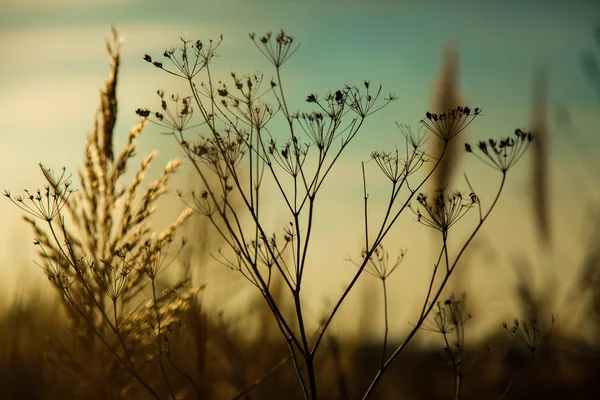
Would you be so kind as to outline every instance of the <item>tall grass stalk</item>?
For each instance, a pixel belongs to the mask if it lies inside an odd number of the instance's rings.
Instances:
[[[157,289],[157,279],[175,256],[172,251],[186,243],[176,237],[177,230],[192,214],[188,208],[163,232],[153,232],[147,220],[155,213],[156,203],[166,192],[171,178],[180,168],[181,162],[175,159],[165,166],[159,178],[144,186],[144,176],[156,153],[151,153],[142,160],[131,182],[125,186],[121,182],[135,155],[136,141],[146,126],[146,121],[142,119],[128,134],[125,146],[116,153],[113,147],[118,105],[116,93],[121,41],[113,27],[111,40],[106,40],[111,72],[100,94],[100,102],[92,131],[87,137],[84,150],[84,167],[78,172],[79,186],[77,191],[64,168],[60,174],[55,174],[52,169],[39,165],[46,181],[45,188],[14,196],[7,190],[4,195],[26,213],[24,218],[33,230],[40,260],[39,265],[50,281],[68,315],[71,327],[85,348],[92,349],[99,343],[118,364],[118,368],[106,370],[118,383],[123,370],[136,382],[124,381],[113,395],[137,394],[140,386],[152,398],[163,399],[165,390],[172,399],[177,396],[172,386],[173,371],[166,371],[164,348],[168,338],[167,332],[191,306],[197,291],[188,279],[165,285],[163,290]],[[162,384],[158,383],[153,368],[154,362],[159,365]],[[84,386],[90,378],[83,369],[79,374]]]

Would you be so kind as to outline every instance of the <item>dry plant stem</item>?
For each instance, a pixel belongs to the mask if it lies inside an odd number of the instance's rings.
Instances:
[[[68,288],[62,289],[69,302],[79,314],[82,316],[94,333],[111,353],[126,369],[154,398],[159,399],[158,395],[152,388],[137,372],[133,364],[130,352],[118,328],[117,321],[116,307],[112,309],[115,314],[115,323],[114,326],[104,309],[104,306],[98,302],[94,293],[87,283],[86,279],[83,273],[77,266],[77,259],[67,235],[67,229],[64,222],[64,218],[59,210],[57,217],[60,222],[59,226],[65,237],[66,253],[58,237],[52,220],[46,220],[49,226],[50,231],[59,249],[71,267],[73,268],[82,284],[82,290],[89,294],[83,298],[91,298],[95,307],[100,313],[104,321],[110,328],[117,338],[122,348],[125,355],[125,360],[117,353],[98,330],[94,323],[80,307],[70,294]]]
[[[429,285],[428,290],[419,319],[426,319],[425,313],[427,309],[427,305],[429,304],[429,301],[437,273],[441,260],[444,255],[446,249],[445,242],[439,254],[437,261],[434,265],[434,269],[432,275]]]
[[[370,386],[362,398],[366,399],[370,397],[386,370],[416,334],[435,305],[439,298],[457,264],[464,252],[494,208],[498,201],[506,180],[507,172],[502,170],[502,179],[495,198],[487,212],[481,217],[479,223],[462,247],[451,266],[448,268],[443,280],[425,311],[414,326],[403,342],[394,352],[376,374]]]
[[[507,398],[514,387],[516,387],[519,383],[524,377],[530,368],[533,362],[535,354],[535,348],[531,349],[531,354],[525,367],[519,375],[514,381],[510,382],[508,386],[505,391],[500,398],[502,400]]]
[[[87,291],[105,321],[114,333],[123,349],[126,359],[122,358],[98,330],[93,322],[89,318],[87,314],[83,311],[69,293],[68,288],[61,289],[69,302],[78,313],[85,321],[102,343],[111,353],[115,358],[155,399],[161,399],[154,390],[138,373],[134,366],[128,349],[117,327],[113,325],[109,318],[106,314],[102,305],[99,304],[92,291],[89,287],[82,273],[75,263],[77,259],[68,240],[66,242],[68,253],[63,248],[51,220],[47,220],[52,235],[58,247],[65,257],[65,258],[76,272],[82,284],[83,289]],[[61,222],[60,226],[63,232],[67,232],[64,224],[64,220],[59,211],[58,217]]]
[[[311,197],[304,176],[303,169],[300,169],[307,192],[305,199],[309,198],[309,213],[307,230],[303,253],[301,255],[301,241],[299,216],[304,200],[299,208],[297,202],[298,195],[297,184],[297,175],[294,175],[294,205],[292,213],[294,218],[294,223],[296,230],[297,243],[296,260],[296,287],[292,290],[297,318],[303,347],[301,353],[305,361],[308,378],[308,391],[303,381],[303,390],[306,398],[317,398],[316,376],[314,366],[314,356],[310,352],[302,311],[300,294],[304,263],[306,255],[312,227],[313,211],[316,189]],[[295,138],[292,120],[289,113],[283,89],[283,85],[281,77],[280,66],[276,66],[276,72],[282,106],[283,111],[289,126],[291,136]],[[275,179],[282,193],[286,196],[272,168],[270,168],[272,175]],[[257,215],[255,222],[258,228],[260,224]],[[297,369],[297,373],[301,376],[301,371]],[[314,178],[317,179],[318,171]],[[297,159],[300,156],[296,154]],[[297,367],[297,363],[293,364]],[[292,355],[294,355],[293,348]]]
[[[358,280],[375,250],[385,237],[396,221],[409,204],[414,196],[430,177],[436,169],[441,161],[444,154],[447,148],[446,142],[443,149],[435,165],[427,175],[414,190],[411,190],[410,194],[400,209],[396,213],[387,226],[385,225],[390,215],[395,196],[393,195],[391,199],[383,222],[380,231],[370,249],[368,249],[364,259],[353,278],[344,291],[323,325],[310,352],[314,355],[326,331],[345,299]],[[399,188],[395,193],[399,193]]]
[[[278,326],[285,337],[290,339],[297,348],[302,351],[302,347],[293,333],[293,331],[279,309],[269,290],[269,286],[264,280],[262,274],[260,274],[255,263],[252,267],[256,276],[261,293],[265,298],[271,310],[275,316]],[[211,221],[213,225],[232,248],[238,248],[243,249],[243,244],[238,236],[234,234],[232,235],[235,245],[232,244],[229,237],[223,232],[212,216]],[[205,185],[210,186],[208,179],[200,167],[197,162],[191,162]],[[217,208],[219,215],[226,226],[229,232],[235,232],[224,212]],[[214,192],[208,190],[208,195],[216,202],[218,201]],[[186,148],[186,155],[193,161],[193,155]],[[268,237],[257,222],[260,231],[264,238]],[[247,258],[251,259],[252,255],[244,254]],[[252,212],[253,217],[256,218],[255,212]],[[248,199],[244,198],[245,202]]]
[[[314,366],[314,355],[310,353],[308,341],[306,335],[306,331],[305,326],[303,321],[302,310],[300,300],[300,291],[298,286],[298,290],[294,291],[294,297],[295,307],[298,319],[302,341],[304,346],[304,351],[303,356],[305,361],[308,378],[309,389],[310,397],[315,400],[317,397],[316,374]]]
[[[457,400],[461,397],[462,389],[462,384],[464,375],[462,370],[463,354],[464,332],[464,325],[460,325],[456,327],[457,343],[459,344],[457,348],[457,355],[455,364],[455,400]]]
[[[294,204],[291,210],[294,218],[297,237],[297,242],[295,259],[296,267],[296,284],[287,283],[293,295],[301,345],[280,312],[270,294],[267,283],[265,283],[262,276],[256,268],[256,258],[252,264],[255,274],[259,281],[261,291],[266,299],[279,322],[285,336],[291,338],[305,360],[308,383],[308,393],[312,398],[316,398],[316,378],[314,366],[314,353],[310,351],[302,310],[300,296],[302,276],[312,229],[313,216],[316,193],[345,147],[349,143],[349,139],[341,147],[326,170],[319,176],[323,164],[320,163],[311,184],[307,186],[303,175],[304,182],[307,193],[298,207],[297,174],[294,178]],[[239,181],[232,165],[226,162],[226,166],[254,220],[256,228],[264,240],[269,240],[259,221],[258,210],[253,201],[246,196]],[[304,205],[308,199],[309,210],[308,221],[304,243],[301,243],[299,214]],[[217,136],[213,113],[213,120],[209,121],[200,99],[191,80],[188,80],[194,94],[194,98],[211,130],[214,136]],[[231,227],[228,218],[219,210],[220,216],[237,245],[240,249],[244,248],[239,238]],[[293,135],[293,125],[285,101],[285,97],[281,91],[282,104]],[[271,253],[282,276],[286,277],[285,273],[272,249],[267,245],[267,250]],[[285,194],[277,176],[271,166],[270,169],[289,206],[291,205]],[[194,166],[207,186],[208,182],[198,165]],[[277,78],[281,90],[282,84],[279,70],[277,67]],[[209,190],[209,195],[216,201],[213,191]],[[212,90],[211,78],[209,74],[209,86]],[[354,133],[360,128],[363,118]],[[302,385],[306,395],[306,388]],[[258,199],[258,187],[256,196]],[[297,371],[300,377],[301,372]]]
[[[461,365],[460,348],[459,348],[457,357],[454,356],[452,349],[448,340],[447,333],[443,331],[443,336],[446,347],[446,351],[450,358],[452,364],[455,381],[455,394],[454,399],[459,400],[461,394],[462,376]],[[460,343],[460,332],[459,334],[460,326],[455,327],[457,334],[457,343]]]
[[[269,290],[269,286],[264,280],[254,263],[252,267],[258,280],[259,288],[266,299],[271,310],[275,316],[279,327],[285,337],[289,337],[300,350],[302,349],[293,332],[286,321],[271,295]],[[231,243],[230,239],[221,229],[211,216],[211,221],[213,225],[232,248],[236,248],[244,249],[243,243],[237,235],[231,234],[232,238],[235,242],[235,245]],[[208,179],[198,164],[193,159],[193,155],[190,150],[184,147],[187,157],[191,160],[194,167],[201,178],[205,186],[210,187]],[[229,232],[235,232],[228,218],[223,210],[217,208],[220,218],[225,224]],[[247,207],[252,210],[251,214],[255,219],[256,225],[260,231],[263,238],[267,238],[267,236],[256,219],[256,214],[253,207],[249,204],[246,197],[243,197]],[[216,204],[217,202],[216,194],[209,189],[208,194]],[[194,90],[194,97],[202,110],[201,101],[197,96],[197,94]],[[239,185],[239,181],[235,180],[238,189],[242,189]],[[252,255],[244,254],[247,258],[251,259]],[[190,85],[194,88],[193,84],[190,80]],[[288,286],[292,287],[288,280]],[[281,274],[285,279],[285,274]]]
[[[244,389],[231,398],[230,400],[237,400],[244,396],[248,394],[251,390],[259,385],[275,373],[287,363],[292,357],[291,355],[284,358],[276,365],[264,375],[260,378],[255,381]]]
[[[115,298],[112,300],[113,306],[113,315],[115,323],[115,327],[118,331],[119,328],[118,323],[117,302],[117,298]]]
[[[278,327],[286,339],[297,375],[303,391],[305,398],[309,399],[309,393],[300,368],[295,352],[296,347],[304,357],[303,350],[294,333],[281,312],[271,294],[268,283],[266,283],[254,263],[252,267],[258,280],[257,285],[260,290],[276,320]],[[205,186],[210,187],[208,179],[198,164],[194,160],[190,150],[184,147],[187,157],[192,160],[192,164],[201,178]],[[236,248],[231,242],[229,237],[224,233],[214,219],[211,216],[210,221],[227,243],[233,248]],[[267,237],[262,228],[258,222],[256,214],[252,205],[248,204],[246,196],[244,198],[246,205],[255,219],[256,225],[265,239]],[[223,211],[217,208],[219,215],[228,228],[229,232],[234,232],[234,231]],[[195,99],[201,110],[202,104],[196,93],[192,82],[190,80],[190,84],[194,93]],[[239,237],[234,234],[232,236],[238,247],[243,249]],[[215,193],[209,190],[208,194],[216,204],[217,200]],[[288,287],[292,287],[290,283],[286,280]],[[239,181],[235,180],[239,190]],[[285,278],[283,271],[281,275]],[[253,256],[247,255],[251,259]]]
[[[364,203],[364,212],[365,234],[365,249],[369,249],[369,245],[368,222],[368,197],[365,171],[364,162],[361,163],[362,169],[363,181]]]
[[[386,277],[381,277],[383,293],[384,307],[384,322],[385,326],[384,333],[384,339],[382,351],[381,368],[385,362],[385,358],[387,347],[388,333],[389,329],[388,312],[388,305],[387,292]]]
[[[250,127],[250,140],[237,128],[236,124],[217,103],[215,89],[207,56],[202,64],[208,76],[208,85],[202,85],[203,90],[198,89],[193,82],[194,74],[181,69],[184,78],[188,81],[194,100],[212,136],[213,145],[220,157],[212,167],[220,179],[223,198],[219,199],[199,165],[202,160],[194,157],[194,153],[183,139],[182,129],[178,129],[181,144],[207,188],[203,195],[210,199],[216,206],[208,215],[212,223],[226,242],[236,253],[240,271],[260,290],[275,317],[279,327],[287,342],[306,398],[317,398],[317,386],[314,365],[315,353],[329,325],[346,297],[360,276],[371,256],[419,189],[428,179],[441,161],[441,156],[424,180],[413,191],[408,182],[408,170],[403,178],[393,182],[392,192],[389,205],[375,242],[369,246],[366,183],[365,188],[365,230],[366,256],[362,264],[321,328],[317,331],[315,340],[309,341],[302,308],[301,293],[303,275],[313,228],[314,208],[317,193],[343,151],[360,129],[366,116],[378,111],[381,107],[373,111],[368,102],[366,108],[361,108],[358,95],[350,90],[346,92],[335,92],[338,105],[346,103],[358,116],[336,136],[334,132],[340,125],[342,110],[334,116],[318,102],[314,96],[312,101],[330,115],[333,122],[332,138],[344,133],[340,147],[329,154],[330,145],[319,145],[317,166],[313,176],[308,179],[302,166],[304,159],[294,131],[293,116],[288,109],[284,93],[279,62],[273,62],[276,70],[278,89],[273,90],[288,123],[292,142],[291,161],[287,167],[277,162],[293,179],[293,196],[286,194],[279,176],[268,156],[268,151],[260,137],[260,124],[253,124],[252,111],[246,117]],[[295,232],[291,238],[295,274],[285,274],[288,269],[275,246],[269,246],[269,239],[260,221],[259,208],[260,160],[266,165],[291,213]],[[242,185],[237,174],[235,162],[231,162],[216,125],[217,120],[228,124],[227,128],[239,135],[250,150],[250,182],[249,193],[244,190],[246,183]],[[276,301],[270,291],[271,268],[274,264],[281,274],[294,300],[295,322],[288,322],[280,311]],[[238,216],[227,196],[230,190],[228,179],[233,185],[251,215],[254,223],[255,238],[250,247],[244,235]],[[266,252],[272,259],[267,278],[259,268],[259,240],[265,243]],[[397,212],[391,212],[404,183],[410,192],[408,198]],[[386,318],[385,341],[382,358],[383,363],[387,346],[388,325],[387,314],[387,289],[384,282]],[[249,85],[248,95],[242,101],[251,111],[252,91]],[[306,368],[302,372],[296,355],[296,350],[302,357]],[[256,148],[252,147],[252,134],[256,135]],[[301,213],[307,204],[308,209],[301,219]],[[366,82],[368,101],[372,99]],[[211,105],[205,105],[202,101],[204,97]],[[256,166],[251,162],[256,155]],[[306,193],[299,193],[302,186]],[[446,141],[442,155],[448,146]]]
[[[268,240],[267,236],[259,222],[258,217],[258,207],[252,204],[244,193],[242,186],[238,179],[234,169],[229,163],[225,163],[229,173],[233,178],[238,190],[242,197],[255,222],[257,228],[260,232],[263,239]],[[237,248],[245,249],[246,242],[243,238],[243,234],[238,220],[239,238],[235,231],[232,227],[224,211],[217,208],[219,215],[236,243]],[[202,113],[203,117],[209,126],[212,134],[216,137],[218,133],[214,124],[214,116],[212,126],[210,120],[204,109],[202,102],[191,78],[188,81],[193,94],[195,101]],[[206,187],[210,187],[209,181],[197,163],[193,159],[193,155],[189,149],[186,149],[186,154],[196,169]],[[276,264],[290,289],[294,288],[281,268],[278,262]],[[261,285],[260,289],[268,291],[268,287],[262,279],[262,275],[256,270]],[[230,240],[216,225],[214,221],[212,221],[219,231],[221,235],[228,243],[232,248]],[[215,193],[210,189],[208,193],[216,204],[218,204]],[[278,259],[272,252],[269,246],[266,247],[276,261]],[[223,155],[225,151],[221,146],[222,145],[217,141],[220,150]],[[232,213],[237,222],[237,213],[232,209]],[[212,91],[212,82],[209,75],[209,85]],[[253,258],[248,254],[244,254],[249,259]],[[210,102],[214,105],[214,100]],[[256,190],[258,194],[258,187]]]
[[[168,353],[166,355],[168,360],[171,365],[177,372],[188,380],[194,389],[197,395],[197,399],[202,399],[203,397],[201,393],[192,376],[191,376],[176,365],[171,356],[170,352],[166,352]]]
[[[124,360],[108,343],[95,324],[90,319],[88,315],[71,295],[69,287],[62,287],[61,289],[68,302],[86,322],[94,333],[111,353],[140,384],[151,393],[153,397],[158,398],[158,396],[148,384],[138,375],[132,360],[129,350],[124,341],[119,328],[119,321],[116,298],[112,298],[112,312],[114,320],[114,326],[104,309],[104,305],[99,302],[86,280],[85,271],[82,271],[77,265],[76,257],[67,232],[63,217],[59,212],[58,216],[60,223],[59,227],[65,238],[65,244],[67,252],[61,244],[51,220],[46,220],[57,247],[65,259],[74,270],[78,277],[77,281],[82,283],[80,287],[85,301],[91,298],[91,302],[83,304],[87,307],[95,307],[101,316],[103,321],[108,325],[118,339],[126,357]]]
[[[287,344],[292,358],[294,367],[304,395],[305,399],[309,399],[310,395],[304,378],[296,355],[295,348],[292,343],[290,338],[286,337]]]
[[[154,303],[154,308],[156,317],[158,334],[157,333],[158,359],[159,365],[163,378],[168,389],[170,394],[171,398],[176,399],[175,395],[165,369],[162,355],[162,329],[156,294],[155,279],[157,278],[153,275],[150,277],[151,281],[152,291]]]

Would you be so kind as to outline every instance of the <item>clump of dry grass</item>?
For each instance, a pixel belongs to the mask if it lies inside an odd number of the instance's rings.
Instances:
[[[26,213],[25,220],[33,230],[42,268],[58,295],[69,319],[71,328],[84,348],[94,349],[99,345],[103,350],[96,353],[107,356],[106,363],[75,363],[71,366],[80,377],[78,384],[83,395],[91,388],[98,388],[92,383],[102,375],[113,380],[114,395],[135,395],[144,390],[154,398],[163,398],[165,390],[174,398],[173,371],[165,368],[165,349],[172,328],[191,307],[198,288],[193,287],[187,278],[158,291],[157,284],[160,274],[174,259],[172,248],[185,245],[185,241],[177,242],[176,232],[192,213],[188,208],[163,232],[153,232],[147,220],[155,212],[157,200],[166,193],[171,178],[180,168],[182,162],[175,160],[167,164],[159,178],[144,187],[144,175],[156,153],[151,153],[143,159],[130,183],[124,186],[121,181],[135,155],[136,141],[147,124],[143,119],[129,132],[124,148],[116,152],[113,148],[114,129],[117,118],[117,98],[116,94],[121,42],[114,27],[112,40],[107,42],[111,72],[100,95],[100,104],[92,131],[87,137],[84,152],[84,168],[78,172],[79,190],[75,190],[65,169],[58,176],[50,169],[40,165],[46,181],[44,189],[15,196],[8,192],[4,194]],[[54,357],[69,357],[70,349],[59,347]],[[159,365],[161,380],[156,379],[153,364]]]

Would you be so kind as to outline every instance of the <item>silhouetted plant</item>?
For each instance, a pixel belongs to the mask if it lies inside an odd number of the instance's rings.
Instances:
[[[555,322],[555,317],[553,314],[550,326],[546,332],[542,333],[536,320],[526,321],[520,321],[517,319],[514,320],[513,325],[509,327],[507,323],[503,323],[502,327],[518,344],[526,349],[529,353],[528,361],[522,371],[508,386],[501,397],[502,400],[507,397],[514,388],[523,378],[532,365],[536,352],[541,341],[545,336],[551,332]]]
[[[442,303],[437,303],[437,311],[431,314],[427,322],[423,324],[422,329],[442,334],[445,346],[444,350],[450,359],[453,369],[455,381],[455,387],[454,398],[458,400],[461,396],[462,382],[464,374],[463,368],[465,348],[465,341],[464,324],[472,318],[471,314],[466,309],[466,294],[464,294],[458,299],[453,295]],[[451,333],[455,336],[455,340],[448,340]]]
[[[76,191],[64,168],[59,176],[40,164],[46,183],[45,188],[16,197],[6,190],[4,195],[26,213],[25,219],[33,230],[41,267],[56,291],[84,348],[90,349],[99,341],[109,353],[119,368],[111,368],[108,361],[104,367],[119,391],[110,395],[130,396],[138,392],[129,381],[123,381],[120,371],[125,370],[155,399],[163,398],[165,390],[175,399],[175,390],[171,383],[173,374],[166,370],[164,361],[171,328],[191,306],[197,289],[186,278],[159,291],[156,280],[175,256],[169,252],[176,243],[176,232],[192,213],[188,208],[163,232],[154,233],[147,221],[155,210],[157,200],[166,193],[171,176],[180,168],[182,162],[175,160],[167,164],[159,178],[142,188],[143,176],[156,153],[152,153],[143,159],[130,185],[122,186],[121,180],[134,156],[136,140],[146,125],[143,119],[129,132],[125,146],[116,156],[113,152],[113,140],[117,109],[116,87],[120,56],[120,41],[113,27],[113,39],[106,43],[110,57],[111,73],[101,94],[93,131],[87,137],[84,150],[84,168],[78,172],[80,189]],[[157,362],[164,386],[157,383],[151,366]],[[81,388],[89,383],[83,371],[73,371],[79,375]]]
[[[474,190],[465,198],[459,191],[445,190],[433,197],[432,203],[421,190],[441,162],[449,142],[453,140],[481,114],[481,109],[460,106],[442,113],[427,113],[421,124],[444,143],[439,156],[429,158],[421,148],[425,139],[399,124],[406,138],[406,150],[402,158],[399,151],[376,151],[370,156],[390,182],[391,194],[381,222],[375,223],[370,219],[368,209],[367,175],[363,164],[364,218],[364,249],[355,274],[318,329],[311,331],[305,318],[302,290],[311,241],[315,237],[314,224],[316,200],[326,179],[343,152],[356,136],[368,118],[395,99],[393,94],[381,100],[382,86],[374,88],[368,80],[360,86],[347,85],[333,90],[322,97],[315,93],[308,94],[305,101],[315,108],[310,112],[292,111],[283,88],[282,67],[299,48],[294,38],[282,31],[274,35],[270,32],[260,37],[251,32],[250,38],[274,68],[275,76],[265,88],[263,76],[259,74],[241,76],[231,72],[231,81],[226,83],[215,78],[210,66],[222,40],[205,42],[181,39],[180,47],[165,50],[163,63],[146,54],[143,58],[155,67],[186,81],[189,87],[188,97],[173,95],[166,102],[164,92],[159,89],[160,111],[138,108],[137,114],[169,130],[198,174],[204,187],[200,193],[191,192],[190,207],[210,221],[226,243],[214,257],[224,265],[242,274],[263,296],[288,346],[304,396],[311,399],[318,398],[318,384],[315,369],[315,356],[334,317],[364,271],[374,272],[383,281],[394,268],[379,270],[387,260],[381,246],[389,231],[407,207],[414,210],[420,222],[439,231],[442,243],[419,317],[404,341],[388,357],[385,352],[379,369],[365,395],[370,396],[386,370],[426,322],[461,257],[495,206],[503,189],[508,171],[522,156],[532,136],[519,130],[516,139],[491,140],[480,148],[484,155],[481,159],[501,172],[502,176],[496,196],[485,213]],[[267,179],[276,189],[276,194],[284,204],[289,217],[288,223],[275,233],[266,229],[264,203]],[[448,236],[451,227],[474,206],[479,208],[479,220],[454,256],[449,253]],[[294,318],[282,313],[282,302],[273,295],[272,283],[275,277],[282,279],[294,309]],[[267,125],[278,114],[282,115],[288,129],[287,138],[272,134]],[[186,132],[194,126],[202,132],[194,139]],[[423,179],[416,178],[416,172],[429,163]],[[249,220],[233,205],[243,203]],[[415,198],[420,207],[410,207]],[[205,81],[198,82],[201,72]],[[265,99],[272,95],[273,103]]]

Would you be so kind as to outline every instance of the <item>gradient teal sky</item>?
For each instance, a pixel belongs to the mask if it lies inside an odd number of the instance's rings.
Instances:
[[[65,165],[73,172],[79,165],[86,132],[90,130],[100,88],[108,72],[103,40],[113,23],[125,39],[119,88],[120,108],[118,146],[123,143],[127,130],[136,123],[135,108],[156,106],[155,91],[160,87],[167,89],[178,87],[175,81],[141,60],[144,53],[160,55],[163,49],[177,43],[179,36],[204,39],[225,35],[215,67],[221,74],[234,70],[240,73],[262,71],[268,79],[273,72],[248,38],[248,32],[262,33],[283,28],[303,45],[283,70],[286,88],[294,107],[305,107],[304,98],[311,92],[325,93],[346,83],[357,84],[366,79],[384,86],[383,93],[396,93],[398,100],[369,121],[340,167],[346,174],[333,175],[338,192],[353,198],[342,205],[323,204],[349,213],[360,207],[361,195],[355,188],[359,183],[360,160],[366,160],[371,150],[402,144],[394,121],[416,125],[430,105],[444,44],[450,40],[459,46],[460,88],[469,105],[483,108],[486,115],[475,122],[471,134],[476,139],[509,134],[517,127],[526,127],[529,119],[531,83],[536,66],[546,66],[550,72],[549,104],[551,118],[557,104],[566,104],[588,149],[598,145],[598,100],[583,73],[580,61],[584,51],[594,49],[593,26],[600,21],[600,3],[589,1],[290,1],[250,0],[192,1],[120,0],[102,1],[70,0],[4,0],[0,6],[0,50],[4,56],[0,66],[0,189],[34,188],[42,184],[36,165],[41,161],[55,168]],[[0,269],[13,271],[34,256],[31,249],[23,248],[31,236],[8,200],[0,203],[3,220],[0,236]],[[561,167],[581,152],[566,133],[552,130],[552,156],[556,163],[557,194],[564,183]],[[151,126],[140,140],[139,155],[156,148],[160,149],[157,166],[180,154],[172,142]],[[518,189],[524,185],[525,177],[514,176],[513,196],[519,199]],[[331,258],[340,261],[347,236],[333,240],[342,249]],[[327,235],[333,235],[337,222],[324,227]],[[4,285],[12,287],[15,278]],[[361,220],[354,226],[359,232]]]

